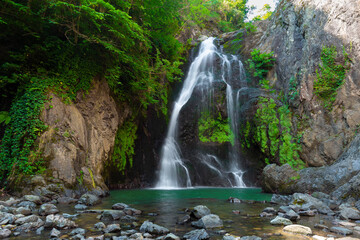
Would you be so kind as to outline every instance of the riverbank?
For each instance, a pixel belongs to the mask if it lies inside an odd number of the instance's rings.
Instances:
[[[59,197],[46,202],[46,198],[33,195],[26,195],[20,198],[12,198],[0,202],[0,220],[1,224],[0,237],[11,239],[108,239],[112,240],[123,239],[222,239],[227,240],[240,239],[340,239],[347,235],[353,237],[348,239],[356,239],[360,237],[360,214],[356,207],[360,207],[357,203],[348,203],[344,204],[330,199],[326,194],[316,193],[311,195],[297,193],[290,196],[270,195],[261,193],[259,189],[243,189],[202,188],[198,189],[166,190],[140,190],[112,191],[109,197],[102,198],[94,194],[84,194],[78,199],[66,197]],[[226,194],[232,194],[232,198]]]

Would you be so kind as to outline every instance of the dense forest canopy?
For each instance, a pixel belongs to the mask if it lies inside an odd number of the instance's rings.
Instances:
[[[137,114],[145,114],[149,105],[153,106],[159,113],[167,114],[167,96],[169,84],[181,76],[180,66],[185,60],[185,54],[188,49],[187,43],[178,40],[184,31],[195,26],[202,28],[215,27],[222,31],[236,30],[244,26],[248,9],[246,0],[136,0],[129,1],[119,0],[69,0],[65,1],[49,0],[1,0],[0,11],[0,73],[1,101],[0,116],[1,132],[0,173],[3,183],[13,176],[20,174],[32,174],[42,170],[44,165],[34,150],[35,139],[47,128],[38,118],[49,91],[62,97],[65,103],[70,103],[76,100],[76,96],[79,91],[85,92],[90,89],[92,80],[96,77],[105,78],[117,100],[126,102],[135,109]]]

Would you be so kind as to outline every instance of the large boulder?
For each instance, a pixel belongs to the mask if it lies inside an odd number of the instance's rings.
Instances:
[[[79,204],[83,204],[88,206],[92,206],[100,203],[101,201],[101,200],[98,196],[88,193],[84,194],[83,194],[78,201]]]
[[[39,209],[39,215],[45,216],[46,215],[55,214],[59,212],[59,210],[57,208],[54,204],[47,203],[42,205],[41,205]]]
[[[292,225],[284,226],[283,231],[297,234],[308,235],[312,234],[312,230],[308,227],[300,225],[295,225],[296,224]]]
[[[262,180],[263,189],[268,192],[274,192],[279,191],[284,194],[291,193],[292,193],[292,189],[291,188],[292,184],[294,184],[296,179],[299,175],[294,169],[293,170],[289,164],[281,165],[283,166],[278,166],[275,164],[270,164],[265,167],[263,171],[263,182]]]
[[[205,229],[200,229],[198,230],[194,230],[187,233],[183,236],[183,239],[190,240],[202,240],[209,239],[210,237],[206,231]]]
[[[204,216],[199,220],[195,222],[192,222],[191,225],[197,228],[202,228],[209,229],[214,228],[223,227],[223,223],[221,219],[220,219],[218,215],[213,214],[209,214]]]
[[[142,232],[146,232],[152,234],[160,235],[162,234],[166,234],[170,232],[167,228],[160,226],[149,221],[146,221],[141,225],[140,230]]]
[[[199,219],[207,215],[211,214],[211,213],[210,209],[205,206],[201,205],[199,205],[195,207],[194,208],[192,212],[192,213],[195,217]]]
[[[316,209],[319,213],[324,214],[329,214],[333,215],[334,213],[325,203],[320,200],[309,195],[309,194],[308,194],[297,193],[293,194],[293,202],[299,205],[302,205],[302,209]]]
[[[61,215],[57,215],[51,214],[51,215],[46,216],[45,227],[50,228],[54,228],[54,227],[62,229],[66,229],[75,228],[77,227],[77,224],[75,222],[68,219],[67,219]]]

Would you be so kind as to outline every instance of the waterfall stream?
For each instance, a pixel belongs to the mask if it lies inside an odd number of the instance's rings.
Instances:
[[[226,84],[226,102],[230,128],[234,135],[234,141],[229,151],[228,162],[226,167],[216,156],[205,153],[201,154],[200,161],[205,168],[222,178],[227,186],[236,187],[246,187],[242,177],[244,173],[241,169],[239,161],[240,144],[238,140],[239,131],[238,127],[239,117],[239,106],[238,95],[240,87],[246,87],[246,79],[244,70],[241,61],[234,55],[229,56],[222,53],[222,50],[216,47],[214,43],[215,38],[211,37],[201,43],[198,55],[191,64],[179,96],[174,105],[165,142],[162,148],[159,178],[155,188],[166,189],[171,189],[192,186],[189,168],[182,159],[181,150],[178,144],[178,127],[179,116],[182,109],[192,96],[195,88],[200,90],[202,99],[210,99],[213,92],[214,92],[213,85],[216,81],[220,81]],[[232,70],[237,68],[239,71],[235,74],[238,78],[234,79]],[[219,67],[221,72],[219,76],[215,73]],[[218,60],[220,61],[220,67]]]

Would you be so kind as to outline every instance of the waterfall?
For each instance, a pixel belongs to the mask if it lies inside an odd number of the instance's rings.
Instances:
[[[189,170],[182,158],[180,148],[177,142],[178,135],[177,131],[179,115],[182,109],[192,96],[195,88],[199,88],[202,98],[209,98],[213,92],[212,85],[215,81],[223,81],[226,85],[226,95],[227,111],[230,122],[230,127],[234,134],[235,140],[229,152],[229,165],[226,170],[216,156],[204,154],[202,158],[202,162],[209,170],[214,172],[220,177],[225,179],[229,186],[240,187],[245,187],[242,177],[244,173],[239,166],[239,155],[240,145],[238,142],[238,130],[239,112],[238,95],[233,89],[233,85],[238,89],[246,83],[242,63],[238,60],[236,56],[231,56],[231,59],[215,46],[214,42],[214,38],[211,37],[201,43],[198,55],[191,64],[179,96],[174,105],[165,142],[162,148],[159,178],[155,188],[169,189],[192,186]],[[235,62],[239,70],[239,77],[236,82],[232,77],[232,67]],[[221,77],[216,75],[215,71],[218,67],[217,59],[221,60]]]

